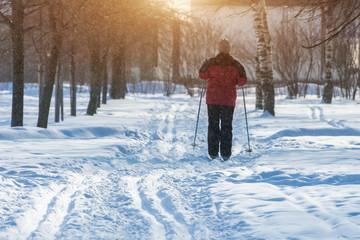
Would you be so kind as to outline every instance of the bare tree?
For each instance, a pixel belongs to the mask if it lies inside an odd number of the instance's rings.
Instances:
[[[325,0],[320,0],[316,1],[308,0],[304,0],[300,5],[301,7],[296,17],[301,17],[306,19],[310,24],[315,22],[322,18],[324,11],[328,17],[333,16],[333,23],[329,27],[328,33],[325,36],[321,35],[314,38],[311,44],[303,45],[306,48],[319,46],[325,43],[331,41],[335,37],[344,32],[348,26],[354,23],[357,27],[359,24],[358,19],[360,19],[360,2],[357,0],[331,0],[333,1]]]
[[[47,8],[46,7],[47,25],[46,27],[47,31],[48,42],[49,48],[47,52],[47,60],[45,76],[44,87],[42,92],[37,126],[43,128],[47,128],[51,99],[58,67],[61,51],[64,46],[64,39],[66,35],[66,31],[70,31],[72,33],[74,21],[78,19],[78,15],[83,9],[83,5],[85,1],[57,0],[47,0],[45,1]],[[74,43],[70,38],[70,45]]]
[[[313,27],[300,25],[298,22],[293,19],[285,22],[279,28],[275,29],[273,41],[274,45],[274,68],[281,78],[281,81],[287,86],[288,92],[290,98],[296,98],[302,94],[304,95],[307,93],[301,90],[301,84],[308,84],[311,73],[314,73],[314,55],[315,49],[305,49],[300,46],[303,42],[308,40],[306,36],[316,31]]]
[[[48,6],[49,27],[50,41],[50,49],[48,58],[48,62],[46,70],[45,81],[44,88],[42,93],[41,100],[39,108],[39,113],[37,126],[43,128],[47,128],[51,100],[58,64],[58,62],[63,40],[64,18],[64,8],[63,4],[61,0],[53,0],[47,2]]]
[[[350,29],[349,27],[349,31],[345,33],[340,35],[334,39],[334,57],[333,62],[335,75],[339,78],[334,80],[339,86],[341,90],[342,97],[349,99],[355,99],[356,94],[357,90],[358,80],[358,54],[356,54],[358,51],[358,46],[356,37],[356,33],[355,29]]]
[[[332,101],[334,84],[333,83],[333,41],[330,40],[326,42],[325,49],[325,83],[323,95],[323,98],[322,98],[324,102],[330,104]],[[331,39],[331,32],[333,29],[333,20],[332,16],[333,12],[329,9],[331,8],[327,6],[323,9],[326,11],[322,14],[325,14],[326,24],[326,37],[327,39]]]
[[[263,101],[262,94],[261,79],[259,62],[257,57],[255,57],[257,54],[256,43],[249,38],[245,37],[248,34],[240,32],[235,35],[230,36],[229,38],[233,44],[232,45],[232,55],[244,65],[247,74],[248,80],[249,78],[248,84],[252,84],[251,80],[255,80],[256,88],[256,109],[263,109]]]
[[[12,54],[11,49],[11,39],[9,36],[9,30],[7,26],[2,24],[0,24],[0,81],[3,82],[11,82],[12,80],[12,72],[11,74],[12,66],[11,68],[12,64],[11,58]]]
[[[181,45],[182,46],[181,57],[181,62],[185,64],[180,65],[180,74],[182,79],[183,79],[182,83],[185,87],[190,95],[193,95],[193,88],[200,85],[201,81],[197,80],[198,78],[198,72],[201,65],[205,60],[216,55],[218,42],[225,36],[224,29],[219,25],[209,19],[192,18],[190,21],[183,23],[183,37]],[[233,45],[232,51],[235,55],[239,55],[236,49],[238,48],[237,45]]]
[[[14,127],[19,126],[23,126],[24,96],[24,37],[25,31],[24,27],[25,9],[25,3],[21,0],[12,0],[10,1],[2,1],[0,8],[0,21],[8,26],[11,32],[12,45],[13,71],[13,90],[12,109],[11,126]]]
[[[333,94],[333,89],[334,85],[333,80],[333,73],[334,69],[333,58],[333,39],[345,31],[352,23],[355,27],[359,26],[360,12],[360,2],[357,0],[349,0],[345,1],[339,0],[330,1],[326,0],[312,1],[308,0],[307,2],[303,3],[302,7],[297,16],[306,17],[310,23],[315,22],[322,18],[326,21],[321,23],[325,25],[326,33],[314,38],[311,44],[302,45],[307,48],[311,48],[325,45],[325,49],[324,53],[325,57],[325,79],[325,83],[323,95],[323,101],[326,103],[331,103]]]
[[[180,29],[181,21],[175,18],[171,21],[173,21],[172,28],[172,37],[173,41],[172,46],[172,79],[173,83],[178,84],[180,83],[180,47],[181,33]]]
[[[275,116],[275,96],[273,78],[272,50],[271,43],[271,39],[268,27],[267,16],[265,6],[265,0],[258,0],[252,5],[252,9],[254,13],[254,25],[257,42],[257,54],[259,61],[262,91],[263,91],[264,108],[264,112],[267,112],[274,116]]]
[[[12,108],[11,125],[12,127],[23,126],[24,104],[24,88],[25,80],[24,82],[25,50],[25,34],[28,30],[33,28],[31,20],[26,22],[26,18],[32,15],[41,8],[43,4],[43,0],[5,0],[0,2],[0,24],[5,24],[10,31],[11,38],[12,66],[13,97],[12,102]]]
[[[119,40],[121,41],[117,41],[117,43],[116,47],[113,47],[112,52],[112,77],[110,93],[110,97],[113,99],[121,99],[125,98],[125,95],[127,91],[126,85],[125,72],[125,64],[126,56],[124,40]]]
[[[137,0],[116,5],[119,13],[113,19],[114,26],[118,29],[113,38],[111,47],[112,61],[112,70],[110,96],[115,99],[124,98],[127,90],[126,86],[128,70],[134,62],[139,68],[141,80],[149,81],[153,80],[154,70],[158,71],[161,68],[164,77],[163,80],[168,80],[165,85],[171,81],[171,59],[166,56],[172,52],[167,47],[172,46],[171,26],[174,13],[172,9],[167,7],[168,2],[164,1]],[[167,59],[165,68],[163,64],[164,55]],[[167,50],[165,55],[163,50],[165,47]]]
[[[76,71],[75,54],[75,49],[74,42],[71,43],[70,52],[70,98],[71,116],[76,116],[76,99],[77,87],[75,75]]]

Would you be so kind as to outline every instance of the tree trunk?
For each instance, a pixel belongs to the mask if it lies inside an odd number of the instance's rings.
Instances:
[[[180,21],[176,19],[175,19],[173,23],[173,30],[172,28],[173,34],[173,43],[172,48],[173,46],[172,53],[172,82],[176,84],[180,83]]]
[[[39,96],[39,105],[40,107],[42,92],[43,92],[44,80],[44,66],[43,61],[44,63],[43,56],[41,56],[39,57],[38,70],[38,78],[39,92],[38,90]]]
[[[126,85],[125,74],[125,49],[123,46],[119,46],[117,50],[114,51],[114,53],[112,61],[112,80],[110,92],[110,97],[113,99],[121,99],[125,98],[125,95],[127,91]]]
[[[150,82],[154,80],[153,78],[152,69],[156,66],[157,66],[157,32],[157,28],[156,23],[148,27],[148,28],[145,33],[144,31],[144,36],[148,36],[141,39],[141,43],[140,50],[141,58],[139,63],[140,71],[140,80],[143,81],[150,81]]]
[[[151,59],[152,65],[154,67],[158,67],[159,49],[159,43],[158,34],[159,30],[158,29],[159,27],[157,23],[155,23],[152,29],[152,61]],[[153,78],[153,67],[151,72]],[[150,80],[154,80],[152,77],[152,79]],[[158,79],[154,79],[156,80]]]
[[[62,44],[62,35],[59,30],[57,21],[58,21],[57,17],[61,16],[61,12],[62,8],[60,7],[55,9],[56,2],[50,2],[49,7],[49,17],[51,41],[50,55],[48,58],[48,62],[47,66],[45,79],[45,83],[41,100],[42,100],[39,107],[39,113],[37,126],[43,128],[47,128],[49,114],[52,94],[55,80],[58,62],[60,51]]]
[[[73,43],[71,47],[70,66],[70,102],[71,112],[71,116],[76,116],[76,94],[77,90],[76,83],[75,74],[76,70],[75,57],[75,51]]]
[[[265,0],[260,1],[262,5],[261,7],[263,23],[264,29],[263,27],[264,33],[266,53],[267,71],[265,71],[266,75],[266,78],[265,76],[263,81],[264,101],[264,112],[268,111],[271,115],[275,116],[275,110],[274,112],[275,102],[275,95],[273,79],[273,56],[272,52],[271,39],[269,30],[268,25],[267,15],[265,7]]]
[[[90,98],[87,110],[87,114],[91,116],[95,114],[97,110],[98,106],[98,102],[101,84],[101,72],[102,74],[100,51],[100,44],[99,39],[96,37],[92,39],[90,39],[90,46],[89,44],[90,52]]]
[[[256,109],[260,109],[263,110],[263,92],[261,82],[261,73],[260,68],[259,59],[257,56],[256,61],[256,96]]]
[[[103,62],[102,71],[102,103],[105,104],[107,103],[107,99],[108,85],[108,74],[107,63],[107,59]]]
[[[263,31],[262,18],[259,6],[258,7],[259,3],[257,3],[252,6],[254,13],[254,25],[255,33],[257,40],[257,47],[256,68],[256,108],[260,109],[264,109],[263,106],[263,93],[262,82],[263,74],[260,65],[259,55],[264,43],[259,41],[261,40],[259,39],[263,40]]]
[[[264,112],[268,112],[275,117],[274,105],[275,107],[275,94],[273,80],[272,54],[271,41],[267,21],[267,17],[265,7],[265,0],[260,0],[255,4],[253,5],[254,17],[254,22],[255,32],[257,40],[257,53],[259,58],[259,62],[261,75],[261,83],[263,92],[264,108]]]
[[[45,60],[45,56],[42,51],[38,51],[38,81],[39,89],[38,93],[39,99],[39,107],[40,109],[41,98],[43,91],[44,84]],[[40,9],[40,13],[39,26],[42,31],[43,25],[43,9]],[[42,38],[39,40],[41,48],[44,48],[43,38]]]
[[[12,42],[13,62],[13,87],[12,110],[11,127],[23,126],[24,97],[24,30],[23,26],[24,22],[24,7],[22,1],[12,0],[11,3],[12,11],[12,15],[13,19],[11,27]]]
[[[333,92],[333,79],[332,75],[333,67],[333,42],[334,41],[330,40],[326,43],[325,50],[325,83],[323,95],[323,98],[322,98],[324,102],[329,104],[332,102]],[[329,38],[331,34],[332,26],[332,20],[331,11],[327,8],[325,9],[326,25],[326,37]]]
[[[358,66],[357,75],[357,79],[355,80],[356,82],[354,86],[352,100],[355,100],[356,96],[357,88],[359,88],[360,90],[360,66],[359,68],[360,62],[360,45],[358,45]],[[358,36],[358,37],[360,41],[360,32]]]
[[[60,109],[61,121],[64,121],[64,102],[63,87],[63,80],[64,79],[60,78]]]
[[[320,47],[320,55],[321,59],[320,66],[320,83],[321,85],[326,81],[324,81],[325,63],[325,48],[326,44],[322,44]],[[326,38],[326,20],[324,7],[322,7],[321,10],[321,24],[320,28],[321,32],[321,37]],[[320,98],[320,86],[318,86],[319,90],[319,92],[317,92],[318,97]]]
[[[101,103],[102,103],[106,104],[107,90],[107,67],[108,49],[110,48],[106,47],[108,48],[103,52],[105,53],[101,56],[101,60],[100,64],[101,70],[100,83],[98,91],[98,99],[97,106],[100,107]],[[102,94],[102,99],[101,97]]]
[[[61,63],[59,62],[58,64],[56,78],[55,98],[55,122],[60,122],[60,116],[62,121],[63,121],[63,83],[61,79]]]
[[[97,91],[96,96],[97,94],[97,99],[96,103],[98,109],[99,108],[101,107],[101,96],[102,90],[101,92],[103,77],[102,79],[103,67],[101,62],[100,64],[100,70],[101,72],[99,81],[100,81],[98,88],[97,86]]]

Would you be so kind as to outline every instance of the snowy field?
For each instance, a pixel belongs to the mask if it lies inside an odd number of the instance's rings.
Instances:
[[[38,103],[37,88],[26,89],[24,127],[10,128],[11,92],[7,90],[0,91],[0,239],[155,239],[222,239],[360,239],[360,102],[335,99],[331,105],[322,104],[316,96],[310,96],[305,99],[290,100],[281,95],[276,98],[276,117],[269,117],[254,109],[254,94],[246,94],[252,154],[247,153],[247,140],[241,93],[234,115],[234,124],[233,156],[228,162],[208,161],[206,156],[207,148],[206,138],[207,126],[206,104],[202,104],[198,135],[198,146],[194,151],[191,145],[193,141],[199,97],[192,98],[184,94],[176,94],[169,98],[162,95],[129,94],[125,100],[111,100],[100,108],[95,116],[85,115],[88,99],[88,92],[78,94],[78,117],[69,117],[69,100],[65,99],[65,122],[53,123],[55,113],[51,112],[48,130],[36,128]]]

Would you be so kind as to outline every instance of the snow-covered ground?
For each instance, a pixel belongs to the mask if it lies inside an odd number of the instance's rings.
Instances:
[[[125,100],[109,100],[108,105],[102,105],[95,116],[84,115],[89,98],[87,91],[78,95],[78,117],[69,117],[69,100],[65,100],[66,114],[64,122],[54,124],[52,111],[48,129],[36,129],[37,115],[37,88],[26,89],[24,127],[10,128],[11,94],[8,90],[0,91],[0,239],[224,239],[360,239],[360,102],[335,99],[331,105],[322,104],[318,98],[311,96],[305,99],[290,100],[281,95],[276,98],[276,117],[269,117],[254,109],[254,94],[246,94],[252,154],[246,153],[247,143],[242,97],[240,93],[234,117],[234,136],[233,157],[227,162],[223,163],[218,160],[210,162],[206,159],[207,145],[206,140],[207,124],[206,105],[202,104],[196,149],[192,148],[199,97],[191,98],[184,94],[176,94],[169,98],[162,95],[129,94]]]

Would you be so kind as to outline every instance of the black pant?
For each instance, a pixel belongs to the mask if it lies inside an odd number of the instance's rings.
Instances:
[[[234,109],[234,107],[230,106],[216,105],[212,105],[208,104],[208,152],[210,156],[217,156],[219,152],[219,147],[220,149],[221,156],[226,157],[231,157],[232,139],[232,124]]]

